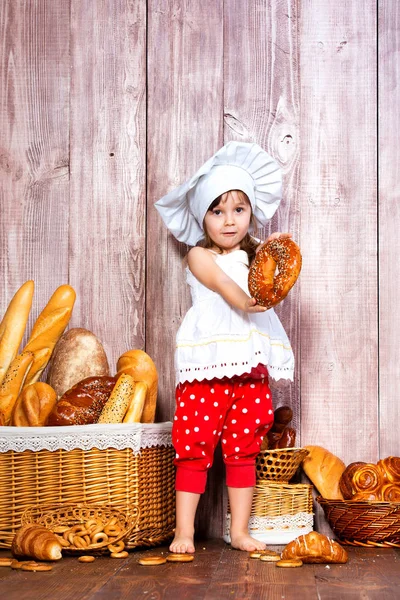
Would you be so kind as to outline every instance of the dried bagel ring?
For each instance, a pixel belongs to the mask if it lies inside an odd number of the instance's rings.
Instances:
[[[42,563],[28,563],[30,562],[23,564],[22,563],[21,570],[26,571],[40,572],[51,571],[53,567],[51,565]]]
[[[154,566],[164,564],[167,562],[165,557],[161,556],[147,556],[149,557],[144,557],[138,560],[139,565],[150,566]]]
[[[121,540],[117,542],[109,545],[107,547],[109,551],[113,553],[117,553],[123,551],[125,547],[125,542],[124,544],[123,540]]]
[[[97,544],[101,544],[107,542],[108,540],[109,539],[107,534],[103,532],[98,532],[91,536],[91,539],[92,543]]]
[[[277,567],[290,568],[302,567],[303,563],[300,559],[281,559],[275,563]]]
[[[108,536],[112,536],[117,537],[121,532],[121,528],[117,525],[113,524],[115,525],[107,525],[104,527],[104,531]]]
[[[62,547],[68,547],[70,546],[70,542],[62,537],[56,534],[55,534],[58,541]]]
[[[128,556],[128,552],[126,551],[123,551],[119,552],[112,552],[110,555],[111,558],[121,559],[123,558],[127,558]]]
[[[287,238],[285,239],[275,239],[268,242],[258,251],[254,260],[249,270],[248,279],[249,290],[252,297],[254,297],[259,305],[269,308],[273,307],[284,299],[297,280],[301,269],[302,259],[299,247],[293,240]],[[278,268],[278,274],[275,275],[276,268]]]
[[[94,562],[95,558],[94,556],[90,555],[83,555],[78,558],[78,560],[79,562],[88,563]]]
[[[11,557],[0,557],[0,567],[6,567],[10,566],[14,559]]]
[[[75,535],[73,539],[73,543],[76,548],[87,548],[88,545],[84,539],[80,536],[79,535]]]
[[[185,553],[181,554],[177,553],[172,553],[167,555],[166,560],[169,562],[192,562],[194,559],[194,555],[192,554]]]
[[[264,554],[260,556],[260,560],[264,562],[277,562],[281,560],[280,556],[277,554]]]

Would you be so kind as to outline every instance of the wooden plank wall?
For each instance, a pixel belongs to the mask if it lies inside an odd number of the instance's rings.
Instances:
[[[161,377],[157,420],[172,419],[174,404],[174,335],[189,305],[182,264],[187,247],[175,241],[165,229],[152,205],[158,198],[187,178],[227,140],[257,141],[279,161],[284,173],[284,198],[270,230],[290,230],[301,245],[305,264],[299,283],[278,310],[298,358],[295,384],[274,391],[275,404],[291,403],[301,444],[322,444],[348,462],[400,453],[398,432],[399,330],[396,307],[400,276],[398,263],[399,177],[397,141],[400,132],[399,95],[400,5],[389,0],[368,0],[364,2],[309,0],[135,0],[31,0],[6,0],[0,4],[0,260],[0,315],[16,290],[29,277],[37,283],[30,325],[58,284],[70,282],[78,293],[71,325],[90,328],[103,340],[111,365],[127,348],[145,348],[156,362]],[[226,499],[222,491],[223,467],[218,453],[199,512],[198,525],[202,535],[220,535]],[[318,527],[326,528],[318,513]]]

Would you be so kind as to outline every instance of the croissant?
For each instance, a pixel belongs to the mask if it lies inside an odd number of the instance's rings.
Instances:
[[[23,526],[17,530],[12,542],[11,551],[15,557],[29,557],[38,560],[48,560],[50,561],[62,559],[61,551],[62,547],[55,534],[43,526],[34,524],[29,524]]]
[[[389,456],[389,457],[382,459],[378,461],[377,465],[383,473],[385,481],[389,483],[400,483],[400,457]]]
[[[347,553],[341,545],[324,535],[314,531],[298,537],[287,545],[282,552],[282,559],[300,559],[304,563],[346,563],[348,559]]]
[[[365,462],[354,462],[349,464],[343,472],[339,481],[339,487],[344,499],[352,499],[355,493],[353,485],[353,476],[356,471],[362,466],[366,464]]]

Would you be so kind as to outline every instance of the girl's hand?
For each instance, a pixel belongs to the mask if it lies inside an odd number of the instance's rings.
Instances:
[[[249,313],[257,313],[264,312],[268,309],[258,304],[255,298],[247,298],[249,299],[245,301],[244,312]]]
[[[260,243],[256,250],[256,253],[260,251],[262,247],[264,247],[267,243],[276,239],[287,239],[292,237],[292,234],[290,233],[274,232],[276,233],[271,234],[265,242]]]

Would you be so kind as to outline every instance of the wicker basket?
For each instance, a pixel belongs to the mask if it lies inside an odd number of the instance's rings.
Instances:
[[[296,471],[308,453],[308,450],[304,448],[284,448],[286,449],[267,450],[261,451],[257,457],[256,464],[256,472],[257,480],[265,480],[286,483],[293,477]]]
[[[153,425],[114,425],[103,427],[101,435],[98,431],[99,425],[51,428],[24,428],[0,427],[0,547],[10,548],[15,531],[20,527],[22,514],[28,507],[52,504],[74,504],[78,503],[111,506],[125,513],[129,520],[138,508],[141,515],[136,525],[131,531],[126,545],[129,549],[139,546],[157,546],[172,537],[175,525],[174,470],[173,460],[174,452],[171,442],[171,423]],[[90,449],[54,449],[54,438],[64,435],[64,446],[78,430],[82,431],[84,441],[94,435],[94,441],[90,438],[86,443]],[[30,435],[33,449],[48,444],[51,449],[29,450],[17,450],[26,447],[24,435]],[[121,440],[119,448],[107,447],[110,438],[118,441],[118,435]],[[16,449],[3,451],[11,446]],[[13,444],[14,435],[19,437]]]
[[[322,507],[331,528],[342,543],[356,546],[377,547],[393,547],[400,548],[400,503],[336,500],[328,500],[320,496],[316,499]]]
[[[118,526],[119,532],[106,540],[96,543],[91,543],[84,548],[78,547],[72,544],[63,548],[63,553],[76,554],[100,554],[109,552],[108,547],[110,544],[115,545],[121,541],[126,542],[131,532],[136,526],[139,519],[139,509],[132,507],[128,518],[126,514],[112,507],[91,505],[74,504],[72,505],[41,505],[28,508],[21,516],[21,525],[36,523],[42,525],[63,537],[57,528],[71,528],[75,526],[83,526],[86,530],[86,524],[90,525],[89,520],[96,521],[98,525],[105,527],[110,523]]]
[[[300,535],[308,533],[313,530],[313,514],[312,485],[304,484],[284,484],[272,482],[259,482],[255,487],[249,524],[249,531],[253,537],[270,544],[286,544]],[[228,504],[228,511],[226,519],[224,540],[229,542],[230,512]]]

